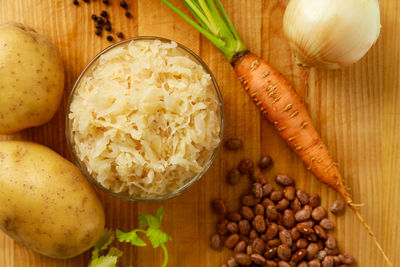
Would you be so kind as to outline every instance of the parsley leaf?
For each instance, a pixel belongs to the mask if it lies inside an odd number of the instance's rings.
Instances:
[[[155,229],[150,227],[146,230],[146,235],[154,248],[156,248],[165,243],[173,239],[168,235],[159,229]]]
[[[157,213],[157,217],[159,222],[160,225],[162,220],[163,219],[164,213],[164,207],[162,206],[161,205],[159,209],[158,207]]]
[[[139,224],[141,228],[126,233],[117,229],[116,232],[117,239],[121,242],[127,242],[137,246],[146,246],[146,244],[141,237],[138,236],[138,232],[145,234],[154,248],[162,247],[164,255],[164,260],[161,267],[166,267],[168,260],[168,252],[165,243],[173,239],[170,236],[159,229],[164,215],[164,208],[161,206],[157,211],[156,216],[145,214],[139,216]],[[102,251],[107,249],[114,239],[114,231],[105,229],[104,233],[94,247],[88,267],[116,267],[118,259],[122,256],[122,251],[112,246],[105,255]],[[148,229],[141,229],[146,227]]]
[[[164,243],[169,241],[173,239],[168,235],[159,229],[162,220],[164,215],[164,209],[162,205],[157,211],[157,216],[155,216],[148,214],[143,214],[139,216],[139,223],[140,227],[148,227],[148,228],[145,232],[146,235],[154,248],[158,247]]]
[[[141,228],[146,227],[155,228],[159,228],[164,215],[164,209],[162,205],[157,211],[157,216],[155,216],[148,214],[143,214],[139,216],[139,225]]]
[[[89,263],[88,267],[116,267],[117,261],[118,261],[118,257],[116,256],[100,256],[102,257],[91,259],[91,261]]]
[[[121,231],[117,229],[116,231],[116,235],[119,241],[122,242],[129,242],[133,245],[138,246],[146,246],[146,244],[137,234],[135,230],[127,233]]]
[[[117,262],[118,258],[122,256],[122,251],[118,250],[117,248],[111,247],[106,255],[100,256],[99,258],[99,255],[104,249],[105,251],[114,239],[114,234],[112,230],[106,229],[105,230],[97,243],[95,244],[94,249],[92,252],[92,256],[90,261],[88,267],[116,267]]]
[[[148,214],[143,214],[139,216],[139,226],[142,228],[149,227],[145,230],[141,229],[137,229],[127,233],[117,230],[117,236],[120,242],[129,242],[134,245],[141,246],[146,246],[145,242],[137,235],[137,232],[141,232],[145,234],[151,243],[153,248],[157,248],[161,246],[164,253],[164,261],[162,265],[163,267],[166,266],[168,259],[168,253],[165,243],[173,239],[168,235],[159,229],[164,215],[164,209],[162,205],[157,211],[157,215],[155,216]]]
[[[105,229],[102,235],[97,243],[95,244],[94,249],[98,251],[99,252],[106,249],[112,242],[114,239],[114,234],[112,230],[110,229]]]

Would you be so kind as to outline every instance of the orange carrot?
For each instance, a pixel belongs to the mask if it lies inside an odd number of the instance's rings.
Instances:
[[[347,203],[353,202],[345,189],[341,175],[326,146],[321,139],[313,125],[310,117],[302,101],[293,88],[282,75],[266,62],[254,54],[248,53],[234,62],[235,70],[243,87],[266,118],[271,122],[273,126],[280,136],[301,159],[310,171],[322,182],[328,185],[341,194]]]
[[[198,24],[166,0],[160,0],[164,3],[209,39],[224,55],[230,61],[236,72],[243,87],[263,114],[272,124],[278,133],[298,156],[319,181],[330,186],[342,196],[348,205],[354,212],[358,219],[366,229],[389,265],[392,265],[376,238],[372,230],[363,219],[354,204],[344,185],[342,177],[337,166],[315,128],[307,111],[300,98],[292,87],[282,75],[266,62],[257,56],[249,52],[233,25],[219,0],[197,0],[182,0],[200,24]]]
[[[337,166],[312,123],[311,119],[302,101],[290,84],[281,74],[265,61],[252,53],[242,53],[232,64],[244,89],[252,99],[255,104],[260,110],[263,116],[268,119],[280,136],[298,156],[319,181],[329,186],[339,193],[344,199],[349,207],[354,211],[358,219],[366,229],[370,235],[388,263],[392,265],[378,241],[371,228],[364,220],[355,206],[344,185],[342,177]]]

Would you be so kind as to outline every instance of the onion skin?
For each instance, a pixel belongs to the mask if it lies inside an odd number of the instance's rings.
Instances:
[[[380,14],[379,5],[377,0],[291,0],[288,5],[285,12],[283,22],[283,30],[286,37],[299,65],[305,65],[320,68],[335,69],[353,64],[362,58],[376,41],[380,32]]]

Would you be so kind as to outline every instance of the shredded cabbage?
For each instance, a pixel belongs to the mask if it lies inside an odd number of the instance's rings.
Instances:
[[[126,192],[133,196],[148,197],[167,194],[182,186],[202,170],[220,141],[220,104],[209,74],[183,50],[174,42],[167,42],[143,40],[133,41],[124,46],[117,47],[102,55],[98,61],[80,82],[74,94],[70,109],[69,117],[74,147],[79,158],[93,177],[106,188],[117,193]]]

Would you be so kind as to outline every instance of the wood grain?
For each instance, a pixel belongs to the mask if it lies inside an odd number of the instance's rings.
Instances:
[[[161,205],[165,205],[166,213],[163,229],[173,237],[173,242],[169,243],[170,261],[169,266],[220,266],[231,254],[226,249],[221,253],[210,250],[207,244],[208,236],[214,232],[217,217],[210,210],[209,203],[212,198],[223,197],[233,209],[238,206],[237,196],[248,187],[249,182],[243,179],[237,187],[226,186],[225,179],[226,172],[236,166],[239,160],[246,157],[257,160],[261,154],[270,154],[276,162],[269,176],[281,172],[288,173],[296,178],[297,185],[307,191],[321,194],[323,205],[327,206],[340,196],[317,182],[268,124],[260,115],[238,83],[231,67],[212,45],[157,0],[141,0],[127,1],[133,18],[127,19],[117,0],[110,0],[111,5],[106,7],[100,0],[91,0],[89,5],[82,2],[76,7],[68,0],[12,0],[0,0],[0,22],[17,21],[30,26],[49,38],[59,49],[64,60],[66,72],[65,94],[57,114],[49,123],[40,127],[29,129],[13,135],[1,136],[0,140],[13,139],[31,140],[48,146],[71,160],[65,141],[64,126],[65,107],[68,95],[75,80],[88,62],[99,52],[110,44],[104,37],[94,36],[94,25],[90,18],[91,13],[99,14],[104,8],[110,14],[114,31],[121,31],[128,37],[151,35],[170,38],[187,46],[202,57],[216,77],[223,96],[225,108],[225,137],[235,136],[245,140],[245,150],[236,153],[222,149],[209,171],[201,180],[178,197],[158,203],[133,203],[116,199],[98,191],[107,215],[107,227],[129,230],[137,226],[137,214],[153,212]],[[353,66],[341,70],[333,71],[300,68],[295,63],[282,33],[282,17],[288,0],[226,0],[222,1],[244,41],[252,51],[270,62],[288,78],[305,101],[314,123],[337,161],[356,202],[363,203],[361,213],[372,227],[395,266],[400,266],[397,252],[400,245],[400,232],[398,225],[400,218],[400,91],[400,2],[396,0],[380,1],[382,30],[379,40],[362,60]],[[385,266],[381,256],[353,214],[349,211],[343,216],[331,217],[337,225],[335,233],[341,249],[356,256],[359,266]],[[89,252],[70,260],[60,261],[41,256],[23,247],[0,231],[0,267],[22,266],[86,266],[90,256]],[[154,267],[160,266],[163,254],[158,250],[121,245],[123,252],[122,265]],[[171,1],[183,8],[181,1]]]

